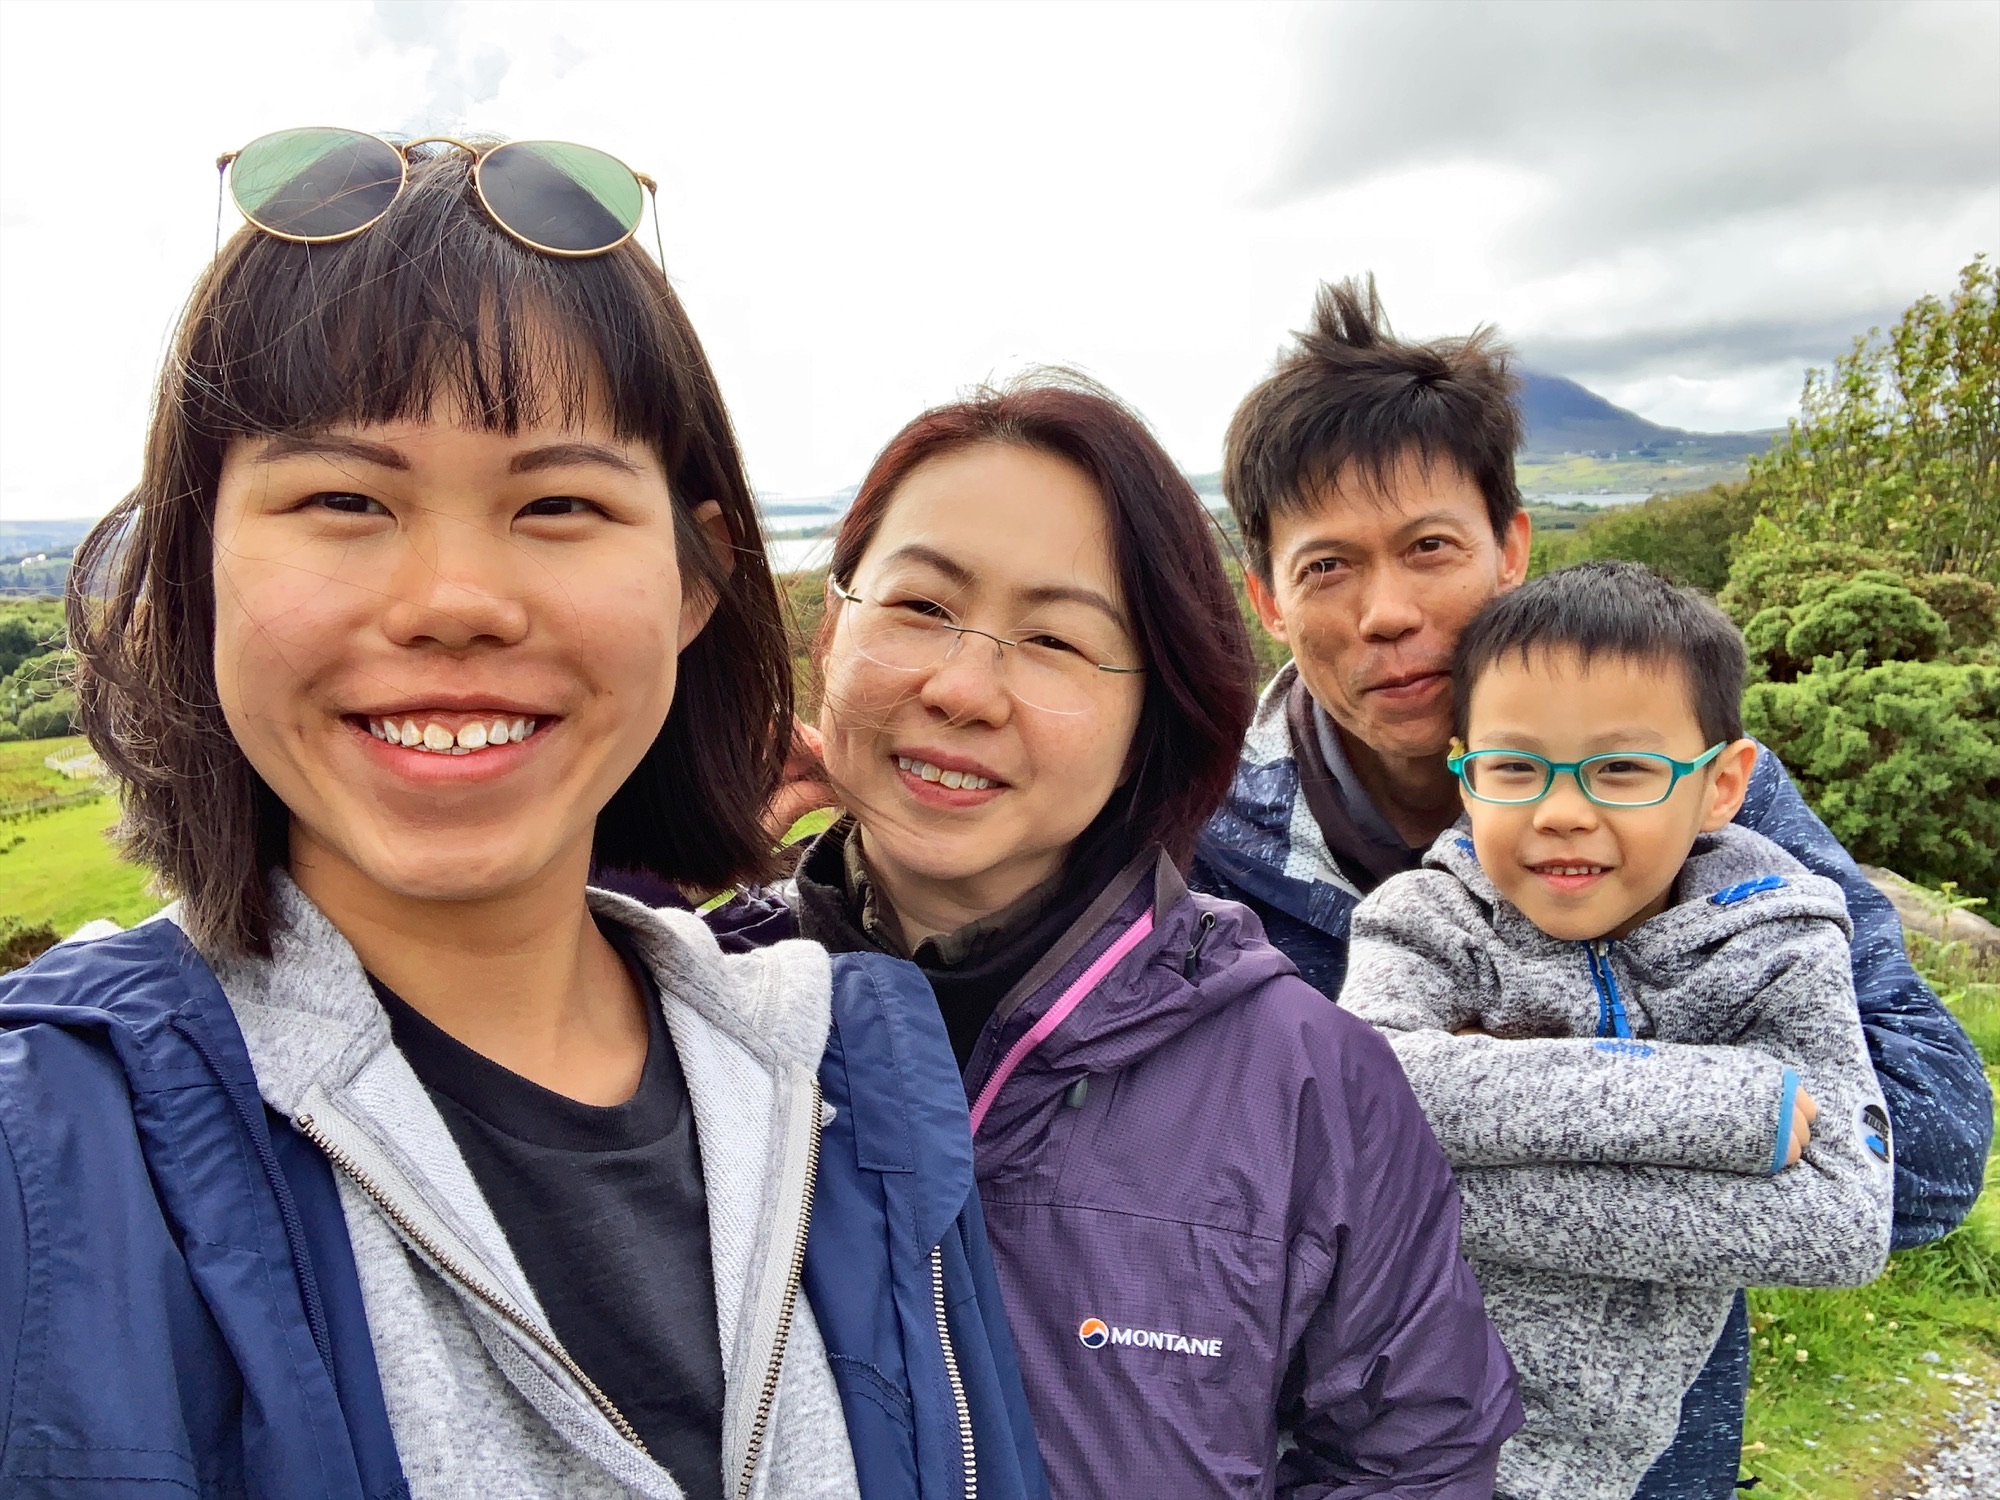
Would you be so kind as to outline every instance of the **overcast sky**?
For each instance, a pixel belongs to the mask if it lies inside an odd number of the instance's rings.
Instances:
[[[0,513],[15,519],[100,514],[135,479],[152,375],[189,284],[214,248],[217,152],[299,123],[570,138],[605,148],[658,179],[666,260],[718,370],[761,491],[819,495],[856,480],[879,445],[920,407],[1030,360],[1083,366],[1138,405],[1187,469],[1213,469],[1232,406],[1306,314],[1317,280],[1373,269],[1399,330],[1431,336],[1493,321],[1528,357],[1658,421],[1708,430],[1776,426],[1795,408],[1803,372],[2000,242],[2000,1],[1677,3],[1004,4],[357,3],[6,2],[0,5]]]

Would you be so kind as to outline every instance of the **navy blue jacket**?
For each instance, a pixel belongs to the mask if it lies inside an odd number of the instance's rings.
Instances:
[[[1936,1240],[1962,1221],[1979,1194],[1994,1125],[1992,1099],[1977,1052],[1961,1027],[1909,963],[1897,914],[1803,799],[1775,754],[1761,748],[1737,823],[1774,841],[1815,872],[1841,885],[1853,926],[1853,975],[1862,1025],[1896,1133],[1894,1249],[1906,1248]],[[1302,880],[1285,874],[1287,847],[1252,828],[1242,784],[1251,773],[1270,779],[1290,766],[1242,767],[1230,800],[1204,831],[1189,886],[1244,903],[1261,916],[1268,937],[1321,992],[1337,998],[1345,974],[1350,916],[1360,896],[1332,882]],[[1258,800],[1288,806],[1286,790],[1257,787]]]
[[[262,1103],[240,1031],[213,975],[177,928],[162,921],[99,942],[61,947],[0,983],[0,1489],[10,1497],[271,1496],[385,1500],[406,1495],[334,1179],[322,1154]],[[955,1361],[977,1447],[981,1494],[1045,1500],[1046,1492],[972,1186],[968,1143],[961,1174],[948,1145],[897,1158],[855,1097],[880,1095],[925,1137],[957,1138],[925,1113],[955,1111],[957,1137],[967,1136],[963,1093],[928,987],[908,965],[868,957],[834,964],[835,1037],[821,1072],[836,1115],[825,1136],[804,1280],[840,1385],[862,1491],[868,1498],[959,1495],[959,1418],[932,1309],[930,1267],[911,1237],[938,1232]]]

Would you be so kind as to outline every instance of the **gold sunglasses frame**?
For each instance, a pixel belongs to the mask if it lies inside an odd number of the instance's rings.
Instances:
[[[569,250],[541,244],[513,228],[497,214],[484,191],[481,175],[487,158],[509,147],[547,144],[569,146],[598,152],[626,170],[651,198],[656,231],[658,226],[657,185],[653,178],[628,166],[623,160],[583,143],[553,140],[504,141],[481,147],[447,135],[427,135],[400,144],[375,133],[340,126],[287,127],[341,132],[376,140],[397,154],[401,172],[396,192],[381,212],[355,228],[333,235],[307,236],[274,229],[245,209],[232,190],[228,195],[244,219],[260,231],[291,243],[313,244],[334,243],[360,235],[384,218],[409,183],[410,152],[421,145],[441,143],[457,147],[473,158],[473,183],[482,208],[491,222],[516,241],[536,251],[561,258],[591,258],[613,252],[634,238],[645,215],[616,241],[599,249]],[[219,181],[244,148],[221,153],[216,160]]]

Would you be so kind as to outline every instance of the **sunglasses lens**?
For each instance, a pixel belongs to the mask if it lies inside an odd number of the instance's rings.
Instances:
[[[277,132],[256,139],[238,153],[230,169],[230,190],[243,216],[270,233],[299,240],[335,239],[358,232],[382,216],[403,186],[403,158],[386,142],[362,133],[336,128],[310,127]]]
[[[642,218],[644,191],[631,170],[617,159],[592,148],[565,143],[528,141],[503,144],[482,158],[477,182],[490,212],[507,230],[534,247],[560,254],[593,254],[613,248],[632,234]]]

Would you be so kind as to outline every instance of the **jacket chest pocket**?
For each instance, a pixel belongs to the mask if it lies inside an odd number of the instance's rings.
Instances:
[[[996,1204],[987,1207],[988,1227],[1035,1421],[1056,1496],[1264,1494],[1276,1453],[1276,1406],[1283,1369],[1278,1350],[1286,1267],[1281,1243],[1175,1219],[1165,1202],[1158,1216],[1102,1204]]]

